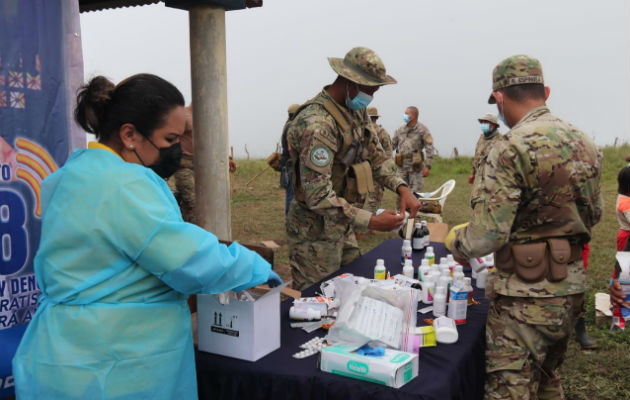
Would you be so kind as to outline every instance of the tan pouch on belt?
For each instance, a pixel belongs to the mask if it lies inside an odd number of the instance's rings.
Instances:
[[[369,161],[364,161],[364,162],[352,165],[351,167],[354,171],[356,182],[357,190],[359,194],[363,196],[370,192],[374,192],[375,189],[374,186],[371,167]]]
[[[549,272],[547,278],[550,282],[555,282],[563,280],[568,276],[567,266],[571,258],[571,247],[567,239],[549,239],[547,240],[549,247]]]
[[[546,276],[549,270],[549,262],[546,251],[547,243],[545,242],[537,242],[539,243],[519,244],[512,245],[512,252],[514,259],[514,264],[515,272],[520,279],[527,282],[538,282],[543,280]]]
[[[398,153],[396,153],[395,156],[395,162],[398,167],[402,166],[402,154]]]
[[[495,265],[498,270],[505,272],[514,272],[514,261],[512,255],[511,246],[509,243],[505,245],[495,253]]]

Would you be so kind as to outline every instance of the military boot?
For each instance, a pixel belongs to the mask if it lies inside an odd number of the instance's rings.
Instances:
[[[588,337],[585,327],[585,321],[583,317],[580,317],[577,322],[575,329],[575,337],[577,342],[581,345],[582,349],[587,349],[589,350],[596,349],[599,347],[597,343]]]

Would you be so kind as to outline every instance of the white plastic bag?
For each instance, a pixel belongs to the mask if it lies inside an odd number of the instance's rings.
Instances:
[[[337,297],[340,302],[339,314],[335,323],[330,329],[326,339],[330,344],[354,345],[358,348],[367,343],[398,349],[404,348],[410,331],[416,326],[417,302],[415,290],[401,287],[389,288],[375,286],[368,282],[362,282],[358,284],[341,281],[336,284]]]

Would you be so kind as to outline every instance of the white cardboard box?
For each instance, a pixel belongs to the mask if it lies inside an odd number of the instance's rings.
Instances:
[[[330,372],[336,374],[396,388],[400,388],[418,375],[418,355],[390,349],[386,349],[384,356],[379,357],[367,356],[362,356],[354,352],[356,346],[337,345],[323,348],[320,357],[320,369],[325,372]]]
[[[254,301],[241,301],[231,300],[229,304],[225,305],[220,304],[217,295],[197,295],[198,333],[198,346],[199,350],[249,361],[256,361],[271,352],[279,348],[281,343],[280,332],[280,292],[284,285],[272,289]]]

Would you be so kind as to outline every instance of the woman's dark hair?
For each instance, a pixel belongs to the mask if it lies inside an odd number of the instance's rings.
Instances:
[[[104,76],[96,76],[80,89],[77,96],[77,105],[74,113],[76,122],[86,131],[95,135],[99,141],[120,140],[116,135],[123,124],[130,123],[145,137],[149,137],[155,129],[159,128],[164,124],[167,113],[177,106],[184,106],[184,98],[180,91],[169,82],[155,75],[149,74],[136,74],[115,85]]]
[[[619,173],[617,178],[618,182],[618,193],[626,196],[630,195],[630,165],[621,169]]]

